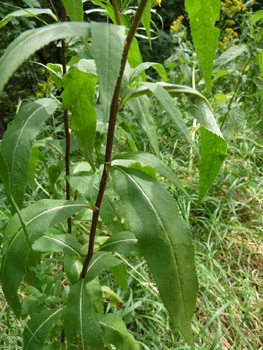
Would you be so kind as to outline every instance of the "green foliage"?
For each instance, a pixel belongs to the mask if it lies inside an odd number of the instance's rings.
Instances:
[[[168,185],[159,181],[161,175],[190,199],[188,192],[175,174],[163,160],[156,119],[152,115],[152,104],[158,103],[162,113],[178,130],[176,138],[182,137],[198,155],[199,150],[180,109],[180,97],[189,96],[188,109],[201,125],[201,158],[199,200],[204,197],[220,171],[226,152],[226,145],[209,103],[205,97],[195,89],[180,85],[167,83],[167,73],[161,64],[150,62],[143,63],[135,34],[139,25],[143,25],[151,46],[151,1],[139,0],[138,8],[128,9],[125,0],[121,5],[92,1],[99,13],[105,13],[115,24],[104,22],[83,23],[83,1],[63,1],[62,21],[67,13],[72,22],[49,24],[23,32],[7,48],[0,60],[0,91],[15,71],[28,57],[53,41],[61,40],[62,66],[55,61],[44,65],[50,75],[48,83],[37,83],[48,97],[22,105],[13,122],[8,128],[1,143],[0,154],[1,167],[0,174],[10,205],[11,217],[4,231],[1,280],[6,300],[17,316],[28,320],[23,332],[24,349],[66,348],[101,349],[112,345],[119,350],[138,350],[139,345],[118,313],[122,298],[106,284],[113,277],[124,291],[129,291],[128,267],[132,266],[127,260],[131,255],[145,259],[164,305],[173,324],[189,345],[194,349],[194,339],[191,326],[198,290],[194,248],[191,233],[180,213],[175,199],[169,192]],[[198,52],[208,46],[207,36],[203,35],[195,44],[209,91],[216,35],[212,34],[212,51],[206,50],[203,55]],[[208,35],[217,15],[217,6],[212,6],[202,19],[200,28],[192,24],[193,40],[201,31]],[[155,83],[146,81],[145,71],[152,66],[165,82]],[[149,144],[155,155],[137,141],[140,131],[148,136]],[[128,149],[120,145],[120,150],[114,142],[120,132],[129,143]],[[199,0],[193,7],[197,12],[205,5]],[[34,9],[34,15],[46,13],[46,9]],[[191,22],[197,16],[188,9]],[[4,20],[9,20],[14,14],[10,13]],[[204,68],[204,60],[208,60],[208,68]],[[57,19],[57,11],[51,3]],[[32,6],[40,7],[36,1]],[[126,102],[130,110],[125,109]]]
[[[196,51],[205,80],[208,91],[211,93],[211,77],[213,68],[213,64],[215,53],[217,46],[219,35],[219,29],[215,27],[215,21],[219,19],[220,15],[220,0],[211,1],[209,0],[202,1],[186,0],[185,5],[189,16],[191,28],[191,33]]]

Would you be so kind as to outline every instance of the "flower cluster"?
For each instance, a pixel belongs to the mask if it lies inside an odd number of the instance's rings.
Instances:
[[[223,0],[225,1],[221,1],[221,7],[222,11],[226,13],[229,17],[233,17],[236,13],[243,11],[247,8],[246,7],[243,0]]]
[[[50,76],[47,82],[45,83],[38,82],[38,85],[40,89],[40,91],[36,93],[37,97],[40,98],[49,93],[51,88],[52,88],[53,85],[54,87],[54,83]]]
[[[171,33],[175,32],[179,32],[181,28],[182,21],[184,18],[184,16],[180,15],[182,16],[180,16],[175,20],[173,22],[171,26],[170,27],[170,31]]]
[[[220,46],[223,51],[224,49],[224,51],[236,45],[237,42],[239,41],[237,32],[236,32],[231,28],[226,28],[225,31],[223,39],[219,43]]]

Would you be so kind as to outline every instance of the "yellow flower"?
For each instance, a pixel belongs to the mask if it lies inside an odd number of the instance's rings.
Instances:
[[[180,30],[182,21],[184,18],[184,16],[180,15],[177,19],[176,21],[175,19],[170,27],[170,32],[178,32]]]

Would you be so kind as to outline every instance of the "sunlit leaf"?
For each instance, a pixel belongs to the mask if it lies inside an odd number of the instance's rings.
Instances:
[[[62,0],[64,6],[69,16],[71,21],[77,21],[82,22],[83,20],[83,5],[82,0]]]

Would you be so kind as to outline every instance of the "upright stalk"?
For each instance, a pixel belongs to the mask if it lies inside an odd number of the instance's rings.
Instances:
[[[117,80],[113,97],[111,105],[109,121],[107,140],[105,158],[103,171],[94,211],[93,212],[92,222],[91,227],[89,241],[89,247],[87,255],[84,261],[81,278],[85,278],[87,273],[88,267],[93,255],[94,251],[94,245],[96,230],[98,222],[100,208],[103,197],[108,179],[108,173],[111,160],[112,149],[113,145],[115,128],[117,115],[119,107],[119,97],[122,79],[127,59],[130,46],[135,35],[137,29],[140,23],[143,13],[147,4],[148,0],[141,0],[140,4],[136,12],[134,19],[132,23],[125,41],[123,54],[121,64],[119,76]]]
[[[68,114],[68,110],[64,107],[64,124],[66,140],[65,162],[66,176],[70,175],[70,148],[71,138],[69,126]],[[61,39],[62,47],[62,63],[63,75],[67,74],[66,67],[66,48],[65,41]],[[70,185],[66,178],[66,199],[70,201]],[[67,220],[68,226],[68,233],[71,233],[72,229],[72,221],[70,216]],[[64,7],[62,7],[62,13],[61,22],[64,22],[66,18],[66,11]]]

